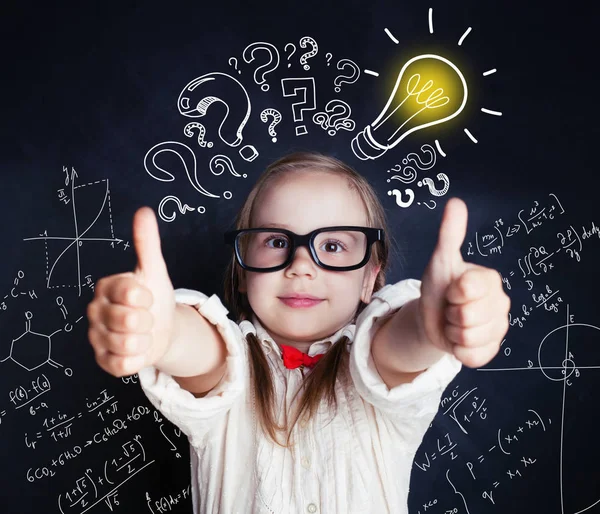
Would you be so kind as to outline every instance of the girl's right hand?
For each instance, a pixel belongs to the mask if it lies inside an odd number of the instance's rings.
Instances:
[[[119,377],[134,374],[144,367],[157,363],[168,350],[172,337],[176,304],[174,291],[161,250],[159,230],[155,215],[149,207],[142,207],[135,213],[133,221],[133,239],[138,261],[135,271],[105,277],[99,280],[95,287],[95,296],[88,306],[87,313],[89,324],[88,336],[95,353],[96,360],[100,367],[112,375]]]

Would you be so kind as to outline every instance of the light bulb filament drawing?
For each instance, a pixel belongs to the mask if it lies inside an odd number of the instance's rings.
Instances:
[[[448,96],[439,97],[444,94],[443,88],[438,88],[430,94],[427,98],[421,99],[425,92],[429,90],[433,85],[433,81],[429,80],[420,90],[416,91],[421,78],[420,74],[414,74],[409,80],[407,86],[406,97],[391,113],[373,129],[376,129],[399,109],[403,106],[407,99],[415,95],[415,102],[420,105],[424,105],[422,108],[413,114],[405,121],[398,128],[388,139],[390,142],[402,128],[410,121],[426,109],[433,109],[441,107],[449,103],[450,100]]]

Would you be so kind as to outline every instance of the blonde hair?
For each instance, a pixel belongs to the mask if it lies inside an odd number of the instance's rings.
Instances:
[[[276,422],[275,395],[272,372],[260,342],[254,334],[248,334],[247,341],[250,357],[251,379],[256,405],[257,418],[264,432],[277,444],[288,448],[294,425],[301,419],[310,420],[315,414],[322,399],[326,399],[330,407],[338,408],[335,387],[337,379],[347,380],[348,368],[348,353],[346,349],[348,337],[344,336],[334,343],[306,377],[300,390],[304,391],[290,425],[286,414],[283,426]],[[358,193],[366,210],[368,227],[384,228],[384,241],[373,244],[369,264],[372,270],[379,265],[380,269],[375,280],[373,293],[384,286],[390,245],[385,213],[376,193],[367,180],[345,163],[332,157],[312,152],[297,152],[285,156],[269,165],[259,177],[236,218],[236,229],[250,228],[255,203],[263,190],[272,182],[283,174],[302,170],[333,173],[346,178],[350,189]],[[229,309],[239,320],[252,319],[253,312],[246,295],[238,290],[244,271],[238,264],[233,253],[225,274],[224,297]],[[282,432],[287,432],[286,444],[280,443],[277,436]],[[366,305],[361,301],[355,313],[356,317]]]

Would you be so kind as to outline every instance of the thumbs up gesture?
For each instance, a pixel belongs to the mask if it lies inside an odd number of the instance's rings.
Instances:
[[[114,376],[132,375],[144,367],[154,364],[164,355],[170,343],[175,311],[175,297],[173,288],[161,250],[158,226],[154,212],[149,207],[142,207],[135,213],[133,223],[133,239],[138,261],[135,271],[104,277],[96,283],[94,298],[88,306],[87,312],[89,323],[88,338],[94,350],[96,359],[100,367]]]
[[[503,290],[501,277],[495,270],[463,261],[460,249],[466,235],[467,221],[467,209],[465,203],[456,197],[447,202],[441,223],[437,245],[422,277],[418,322],[421,333],[429,342],[438,348],[451,353],[466,366],[473,368],[487,364],[498,352],[502,339],[508,330],[508,314],[510,307],[510,300]]]

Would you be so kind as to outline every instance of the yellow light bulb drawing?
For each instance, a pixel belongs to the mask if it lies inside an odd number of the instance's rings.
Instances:
[[[423,54],[410,59],[401,70],[386,105],[376,119],[362,131],[356,135],[351,144],[354,153],[360,160],[376,159],[395,146],[407,136],[415,131],[450,120],[458,115],[465,107],[468,95],[467,85],[464,77],[458,68],[450,61],[440,56],[432,54]]]

